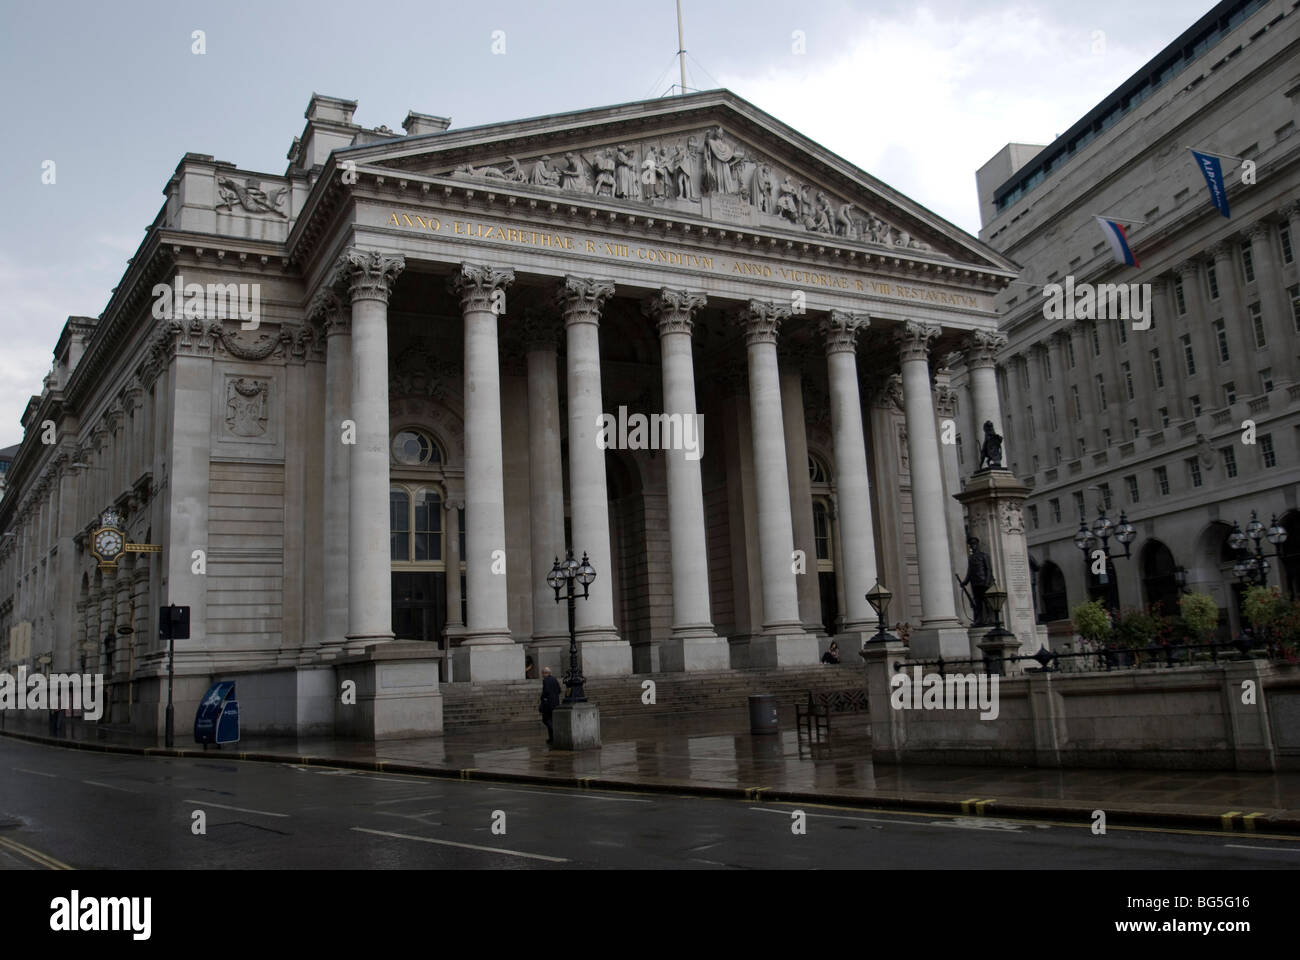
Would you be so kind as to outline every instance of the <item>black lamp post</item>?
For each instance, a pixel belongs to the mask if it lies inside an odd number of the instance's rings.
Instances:
[[[1229,546],[1243,555],[1232,567],[1238,578],[1251,585],[1267,586],[1269,565],[1268,558],[1277,558],[1280,553],[1264,554],[1260,542],[1264,538],[1276,548],[1286,541],[1288,535],[1284,527],[1279,524],[1275,514],[1267,530],[1257,516],[1257,512],[1252,510],[1251,520],[1244,533],[1235,522],[1228,539]]]
[[[575,581],[582,585],[584,600],[589,598],[589,585],[597,577],[585,551],[581,563],[574,559],[573,552],[570,548],[566,553],[566,559],[561,562],[557,556],[552,570],[547,577],[547,583],[554,589],[556,602],[560,602],[562,589],[567,583],[568,619],[570,646],[570,670],[565,679],[568,690],[563,703],[586,703],[583,677],[579,669],[576,641],[575,612],[576,608]]]
[[[1113,559],[1119,559],[1118,555],[1112,557],[1109,548],[1109,541],[1112,536],[1124,547],[1123,559],[1131,558],[1130,546],[1136,535],[1136,528],[1127,520],[1126,513],[1122,510],[1118,525],[1107,516],[1103,504],[1090,529],[1081,513],[1081,525],[1074,537],[1074,543],[1084,554],[1086,566],[1090,566],[1091,554],[1098,549],[1102,551],[1104,560],[1103,569],[1099,577],[1100,585],[1107,587],[1108,607],[1113,610],[1118,608],[1118,593],[1116,585],[1111,582],[1109,571]]]
[[[981,645],[999,640],[1005,637],[1015,637],[1012,633],[1002,627],[1000,615],[1007,599],[1007,593],[994,580],[985,594],[985,601],[994,617],[994,624],[993,629],[989,631]],[[986,657],[986,671],[991,675],[1001,675],[1001,658]]]
[[[886,631],[885,622],[888,607],[893,595],[877,581],[874,586],[865,596],[872,608],[878,614],[878,631],[866,642],[879,643],[897,639]]]

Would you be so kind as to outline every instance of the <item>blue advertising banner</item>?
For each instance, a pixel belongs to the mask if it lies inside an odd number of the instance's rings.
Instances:
[[[1192,150],[1198,165],[1207,183],[1210,193],[1211,202],[1226,219],[1230,216],[1226,185],[1223,176],[1220,162],[1217,157],[1205,154]]]
[[[235,688],[234,682],[224,681],[212,684],[200,702],[196,715],[194,727],[194,738],[196,743],[219,743],[234,742],[239,739],[237,702],[233,699]]]

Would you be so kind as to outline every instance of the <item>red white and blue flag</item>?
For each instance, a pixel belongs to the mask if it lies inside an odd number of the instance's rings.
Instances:
[[[1098,216],[1096,218],[1103,231],[1115,262],[1135,267],[1139,266],[1130,246],[1124,227],[1117,221]]]

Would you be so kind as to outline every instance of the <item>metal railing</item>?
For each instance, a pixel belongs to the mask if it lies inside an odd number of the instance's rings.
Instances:
[[[1153,644],[1143,648],[1125,648],[1109,646],[1093,650],[1061,653],[1041,648],[1034,654],[1003,657],[965,658],[894,661],[893,666],[894,673],[911,666],[937,666],[939,675],[944,676],[945,670],[959,666],[981,665],[988,674],[1005,675],[1005,665],[1032,660],[1037,664],[1037,668],[1026,668],[1028,672],[1074,673],[1136,669],[1171,668],[1208,662],[1217,663],[1221,657],[1228,660],[1269,659],[1279,655],[1278,645],[1269,641],[1262,643],[1252,638],[1243,636],[1234,641],[1216,641],[1188,644],[1179,643]],[[1198,658],[1198,651],[1209,651],[1209,658]]]

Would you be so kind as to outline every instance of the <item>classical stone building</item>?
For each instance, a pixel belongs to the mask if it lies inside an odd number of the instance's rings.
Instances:
[[[257,173],[188,153],[165,188],[166,202],[101,316],[69,318],[42,394],[32,399],[0,512],[0,636],[30,632],[30,657],[108,672],[115,718],[156,729],[165,692],[166,646],[157,636],[160,604],[191,606],[191,637],[175,646],[180,718],[216,675],[239,680],[245,729],[316,731],[346,726],[333,711],[340,678],[354,677],[372,699],[430,685],[425,668],[440,657],[441,679],[485,683],[524,677],[526,656],[558,668],[567,650],[567,621],[545,577],[569,544],[598,574],[576,617],[587,676],[815,663],[830,637],[875,629],[864,594],[878,578],[896,595],[889,620],[913,622],[918,650],[967,647],[952,570],[964,556],[954,448],[939,444],[941,421],[953,415],[948,356],[995,329],[994,295],[1016,274],[1011,261],[731,93],[717,91],[459,130],[440,117],[409,113],[402,133],[354,124],[355,102],[313,95],[283,176]],[[122,516],[127,541],[161,546],[100,570],[87,539],[110,507]],[[642,442],[637,417],[701,425],[699,445]],[[599,427],[606,412],[631,428],[611,449]],[[985,391],[977,415],[999,419],[997,391]]]
[[[1009,339],[996,356],[1010,467],[1033,489],[1027,504],[1027,531],[1036,573],[1039,617],[1058,622],[1089,596],[1109,596],[1125,608],[1156,603],[1174,613],[1181,584],[1219,599],[1222,632],[1239,630],[1242,582],[1233,569],[1240,556],[1227,542],[1235,524],[1245,531],[1254,511],[1266,528],[1276,519],[1289,533],[1268,579],[1290,591],[1300,590],[1300,357],[1300,277],[1295,247],[1300,238],[1300,13],[1293,2],[1221,2],[1048,147],[1009,144],[979,172],[983,239],[1024,267],[1022,276],[997,297],[1002,329]],[[1150,284],[1152,325],[1100,315],[1050,318],[1045,287],[1072,284]],[[1091,527],[1102,508],[1114,522],[1124,513],[1137,529],[1130,559],[1115,559],[1111,585],[1092,575],[1074,541],[1082,517]],[[1226,220],[1209,200],[1208,189],[1188,146],[1251,161],[1254,182],[1244,182],[1238,159],[1223,159],[1231,217]],[[1096,221],[1097,214],[1125,218],[1138,268],[1115,265]],[[954,375],[961,396],[967,395],[968,371]],[[977,429],[977,417],[960,424],[967,437]],[[1112,537],[1111,554],[1124,552]]]

